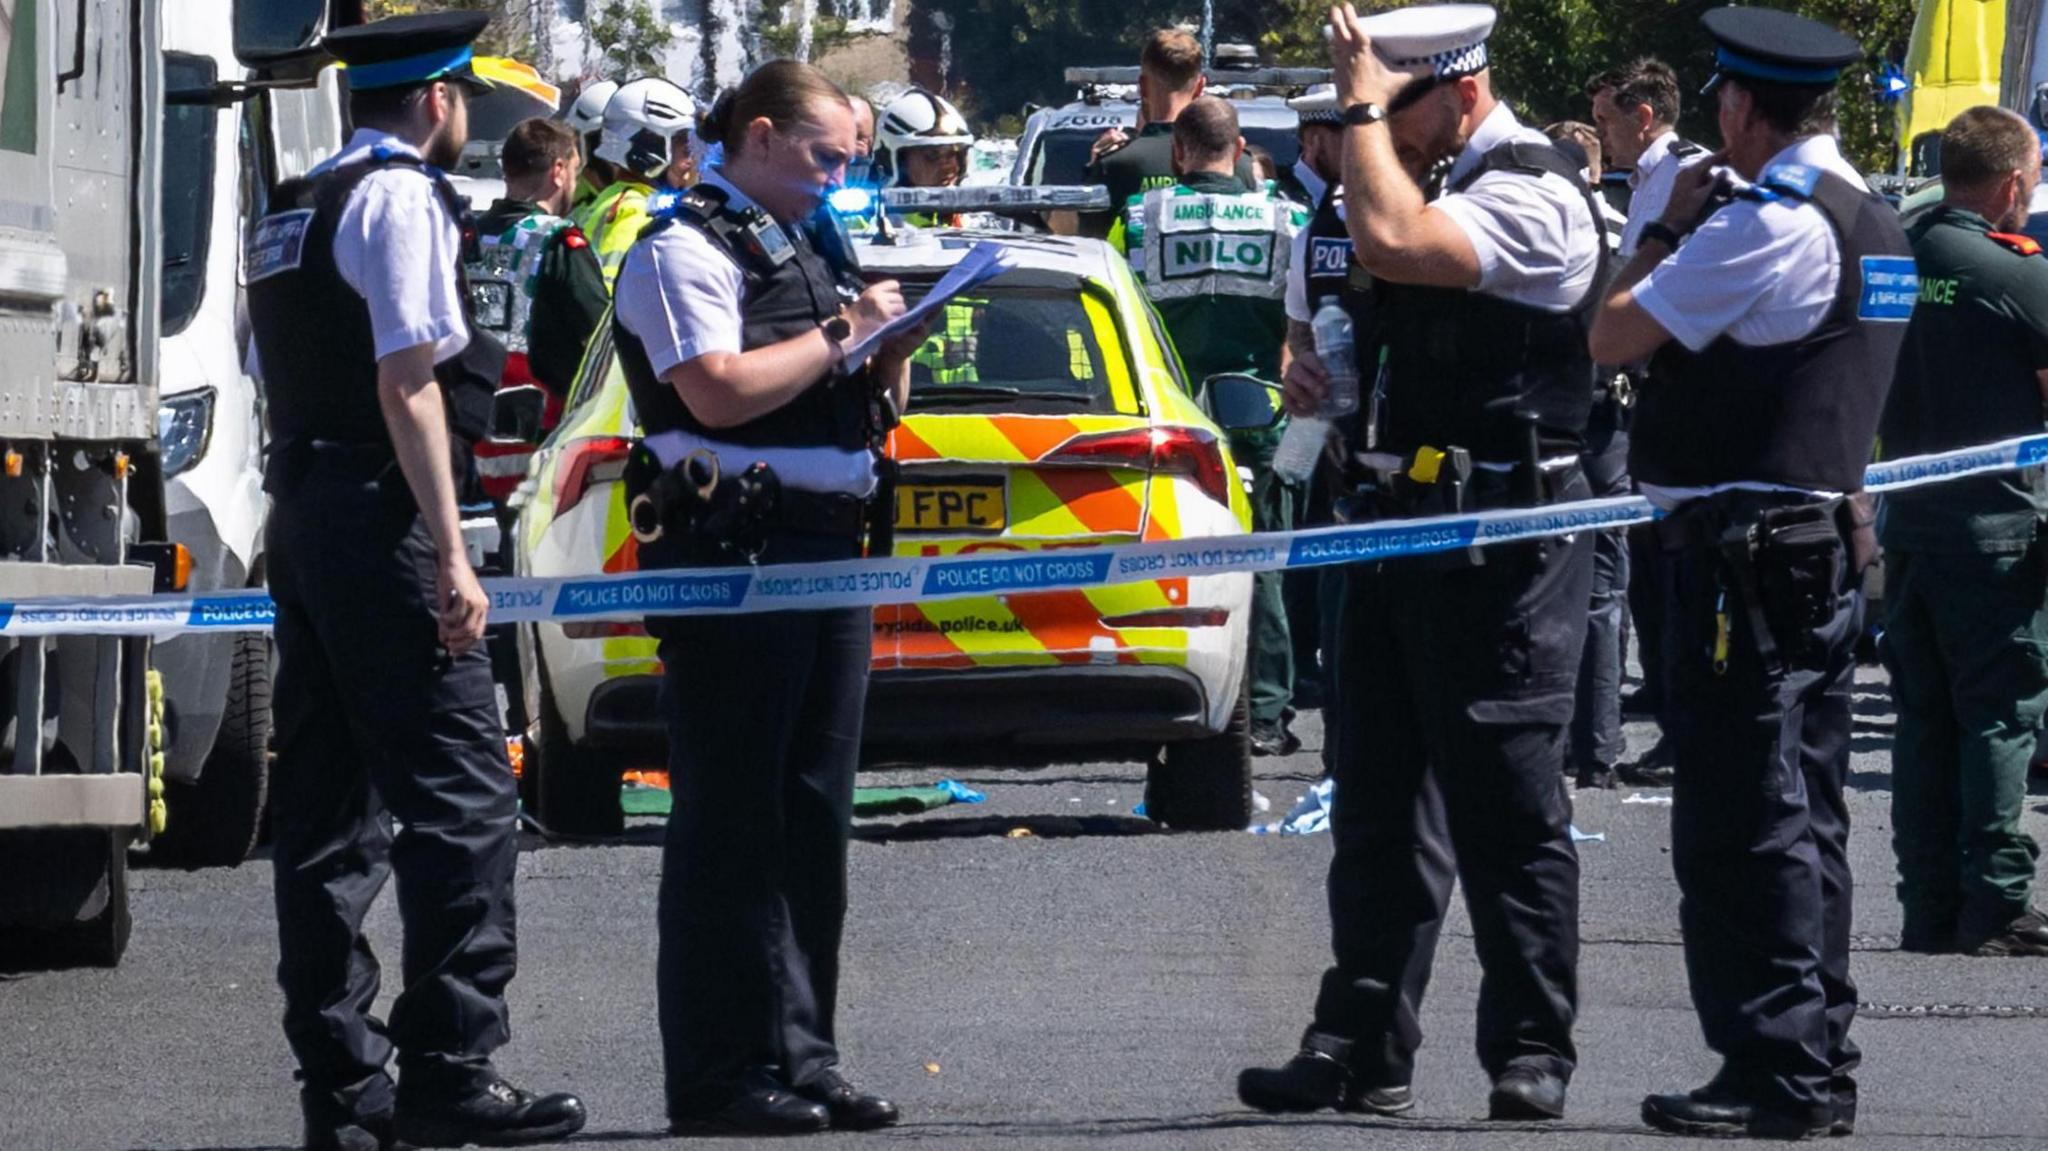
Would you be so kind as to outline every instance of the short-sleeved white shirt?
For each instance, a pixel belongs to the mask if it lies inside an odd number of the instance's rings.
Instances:
[[[1686,348],[1698,352],[1724,334],[1744,345],[1761,346],[1792,342],[1816,330],[1833,305],[1839,282],[1840,246],[1832,227],[1820,207],[1790,196],[1761,201],[1741,198],[1718,210],[1694,231],[1680,250],[1663,260],[1632,290],[1635,301]],[[1862,176],[1843,158],[1835,138],[1823,135],[1803,138],[1771,159],[1764,169],[1784,165],[1802,165],[1832,172],[1861,188]]]
[[[739,266],[696,227],[669,227],[632,248],[622,266],[613,297],[619,321],[643,344],[656,375],[663,375],[677,366],[715,352],[741,353],[744,276]],[[717,168],[706,169],[701,183],[723,190],[730,208],[742,211],[755,203],[723,177]]]
[[[1593,282],[1605,242],[1603,226],[1594,217],[1585,192],[1568,179],[1547,171],[1535,179],[1520,173],[1495,171],[1484,174],[1461,191],[1446,193],[1431,203],[1461,228],[1477,254],[1480,270],[1479,293],[1555,313],[1565,313],[1582,303]],[[1549,146],[1544,134],[1521,124],[1503,102],[1482,121],[1454,163],[1445,184],[1453,188],[1491,149],[1514,140]]]
[[[364,298],[370,314],[376,358],[422,344],[433,344],[437,364],[459,354],[471,340],[460,291],[461,236],[459,223],[450,215],[432,176],[411,166],[394,166],[370,173],[352,192],[343,209],[333,240],[333,258],[344,281]],[[366,158],[377,148],[419,157],[418,149],[400,137],[376,129],[358,128],[342,150],[312,170],[313,176]]]
[[[1643,226],[1660,218],[1668,202],[1678,173],[1689,160],[1672,149],[1681,142],[1675,132],[1667,131],[1652,142],[1639,158],[1628,179],[1632,190],[1619,252],[1623,259],[1631,258],[1638,247]],[[1704,154],[1695,154],[1690,162],[1704,162]]]

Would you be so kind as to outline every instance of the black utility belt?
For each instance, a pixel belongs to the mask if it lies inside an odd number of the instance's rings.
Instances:
[[[628,460],[624,481],[631,531],[640,545],[670,546],[700,557],[717,551],[752,560],[760,554],[771,537],[793,535],[832,537],[858,543],[865,537],[873,554],[886,554],[890,543],[886,514],[891,500],[785,487],[772,467],[757,461],[738,473],[724,472],[711,452],[696,452],[665,469],[645,447],[636,445]]]
[[[1503,508],[1543,506],[1563,500],[1581,471],[1576,455],[1560,457],[1555,464],[1530,463],[1498,464],[1474,460],[1466,449],[1455,446],[1443,449],[1426,446],[1404,453],[1371,452],[1357,456],[1356,519],[1415,518]]]

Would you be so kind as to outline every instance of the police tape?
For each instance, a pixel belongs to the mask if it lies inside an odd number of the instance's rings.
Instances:
[[[1652,520],[1658,513],[1641,497],[1618,497],[1547,506],[1277,532],[1100,546],[1052,546],[1026,551],[981,551],[951,555],[544,578],[512,577],[483,580],[494,622],[592,622],[639,619],[647,615],[730,614],[877,606],[1106,586],[1138,581],[1280,570],[1385,560],[1622,527]],[[277,608],[267,594],[255,590],[187,595],[0,600],[0,637],[79,635],[148,635],[269,630]],[[1866,473],[1867,490],[1893,491],[2048,464],[2048,436],[2033,436],[1873,465]]]

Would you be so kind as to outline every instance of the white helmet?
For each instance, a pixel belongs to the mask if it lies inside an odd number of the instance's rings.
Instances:
[[[614,80],[598,80],[584,86],[564,116],[565,123],[579,135],[586,135],[602,128],[604,108],[621,86]]]
[[[674,158],[670,141],[694,127],[695,104],[684,90],[665,78],[646,77],[630,81],[619,87],[603,109],[602,138],[595,155],[650,180],[662,175]]]
[[[969,148],[976,139],[957,107],[941,97],[920,88],[910,90],[889,103],[878,118],[874,148],[877,169],[885,176],[885,186],[894,186],[901,178],[900,153],[916,148],[939,147]],[[967,169],[963,158],[962,175]]]

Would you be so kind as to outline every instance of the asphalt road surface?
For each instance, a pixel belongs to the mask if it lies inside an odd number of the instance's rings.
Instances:
[[[1131,813],[1143,785],[1136,765],[1090,764],[1038,772],[893,772],[885,780],[922,783],[948,773],[988,792],[986,804],[863,824],[854,848],[841,1029],[852,1074],[902,1104],[906,1124],[883,1135],[818,1137],[812,1144],[1048,1148],[1093,1141],[1132,1147],[1672,1147],[1636,1119],[1643,1093],[1694,1086],[1715,1071],[1688,1006],[1668,856],[1668,792],[1578,793],[1576,826],[1606,839],[1584,844],[1581,1064],[1563,1123],[1506,1127],[1483,1122],[1486,1083],[1471,1053],[1477,967],[1463,910],[1453,912],[1430,991],[1412,1118],[1370,1121],[1332,1115],[1274,1119],[1243,1110],[1232,1090],[1241,1065],[1285,1059],[1304,1024],[1328,947],[1322,888],[1329,838],[1158,834]],[[46,973],[0,983],[0,1148],[256,1148],[293,1145],[298,1133],[292,1067],[279,1030],[269,868],[260,861],[232,871],[139,873],[133,944],[119,970]],[[1866,668],[1856,711],[1852,847],[1859,888],[1856,972],[1867,1007],[1854,1032],[1865,1051],[1860,1146],[2048,1146],[2048,961],[1929,958],[1898,954],[1889,839],[1889,703],[1882,681]],[[499,1066],[520,1085],[581,1092],[594,1119],[581,1141],[611,1147],[662,1146],[665,1137],[652,983],[659,823],[636,819],[624,845],[568,848],[531,841],[519,868],[522,969],[512,987],[514,1037]],[[1315,777],[1322,729],[1311,712],[1298,725],[1309,747],[1289,760],[1259,760],[1259,787],[1279,817]],[[370,924],[379,951],[395,969],[399,931],[388,896]],[[2048,798],[2032,798],[2027,820],[2037,837],[2048,832]],[[1652,729],[1630,727],[1638,751]]]

